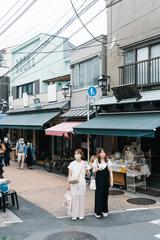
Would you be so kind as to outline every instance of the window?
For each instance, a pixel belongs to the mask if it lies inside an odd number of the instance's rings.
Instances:
[[[160,83],[160,44],[154,44],[156,45],[152,45],[134,50],[126,51],[124,57],[124,63],[125,65],[123,69],[123,84],[136,83],[140,86],[142,85],[146,85],[152,83],[152,84],[159,83]]]
[[[81,63],[79,67],[79,87],[80,89],[85,88],[85,75],[86,77],[85,71],[85,67],[86,63]]]
[[[138,85],[142,85],[143,83],[143,85],[147,84],[148,80],[148,62],[146,61],[149,57],[149,48],[147,47],[143,47],[145,48],[141,48],[137,50],[137,61],[140,62],[137,67],[137,81]]]
[[[73,89],[76,90],[79,88],[79,66],[77,63],[74,67],[72,73],[74,74],[72,75],[73,81],[72,80],[73,83]]]
[[[98,85],[98,84],[97,80],[100,75],[100,62],[98,57],[94,57],[96,58],[93,58],[84,62],[77,64],[75,64],[73,69],[72,72],[72,80],[73,90],[75,90],[87,88],[90,86],[94,86]]]
[[[4,65],[4,52],[0,52],[0,67],[3,67]]]
[[[29,94],[34,95],[35,93],[35,82],[30,82],[32,83],[25,84],[17,87],[17,98],[22,98],[23,97],[23,93],[25,93],[26,92],[29,96]]]
[[[158,44],[151,47],[151,58],[155,58],[155,60],[151,62],[151,68],[150,77],[150,81],[151,83],[155,83],[160,82],[160,58],[159,60],[160,54],[160,44]]]

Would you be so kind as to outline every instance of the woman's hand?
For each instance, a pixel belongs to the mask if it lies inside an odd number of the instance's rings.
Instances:
[[[113,187],[113,180],[110,180],[110,187]]]
[[[67,182],[67,189],[69,192],[70,188],[70,184],[71,183]]]

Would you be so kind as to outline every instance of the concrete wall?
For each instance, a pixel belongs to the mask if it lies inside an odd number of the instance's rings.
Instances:
[[[108,46],[107,53],[108,57],[107,61],[108,73],[111,77],[111,82],[112,86],[119,85],[119,77],[118,66],[123,65],[123,58],[121,49],[129,45],[136,43],[141,42],[145,40],[154,38],[160,34],[160,23],[159,19],[160,13],[160,4],[159,0],[123,0],[118,3],[107,9],[107,36]],[[106,0],[107,4],[112,0]],[[113,45],[112,40],[115,40]]]

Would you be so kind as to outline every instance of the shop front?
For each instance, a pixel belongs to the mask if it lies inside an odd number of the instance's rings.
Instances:
[[[41,161],[41,159],[45,157],[46,155],[46,148],[49,152],[49,148],[51,145],[51,139],[46,137],[44,131],[45,128],[49,126],[54,124],[60,113],[59,111],[35,111],[31,112],[19,113],[7,114],[4,118],[0,119],[0,128],[8,131],[8,135],[10,140],[12,144],[12,149],[15,150],[15,147],[16,143],[20,137],[24,138],[25,142],[32,142],[32,143],[35,148],[35,157],[36,162]]]
[[[153,147],[155,147],[155,142],[159,142],[160,113],[143,112],[139,112],[125,113],[119,112],[121,113],[110,113],[100,114],[95,118],[74,128],[74,132],[77,134],[89,134],[97,138],[101,137],[101,146],[108,152],[113,164],[114,184],[121,185],[127,187],[127,189],[135,192],[137,187],[141,187],[145,188],[154,174],[155,169],[154,164],[155,160],[154,159]],[[96,152],[96,145],[92,152]],[[158,163],[160,166],[160,162],[156,162],[156,167]],[[160,175],[160,171],[158,174]]]
[[[56,125],[46,129],[45,131],[46,137],[51,135],[52,139],[52,153],[53,155],[57,155],[62,159],[72,159],[74,155],[74,151],[76,148],[80,148],[83,150],[84,154],[84,159],[87,159],[87,138],[86,134],[78,135],[74,134],[73,129],[75,127],[81,124],[82,123],[86,122],[87,118],[87,114],[89,114],[92,119],[95,114],[95,110],[91,110],[88,112],[87,108],[81,107],[80,108],[76,108],[70,109],[64,113],[59,117],[59,124],[58,121]]]

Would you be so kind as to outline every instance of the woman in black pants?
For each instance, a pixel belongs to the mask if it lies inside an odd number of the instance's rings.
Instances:
[[[94,164],[93,165],[93,171],[96,175],[96,182],[95,201],[95,216],[98,218],[102,217],[107,217],[108,215],[108,203],[109,187],[112,186],[113,186],[113,182],[112,165],[111,161],[107,159],[106,154],[103,149],[100,149],[97,154],[98,160],[95,160]]]

